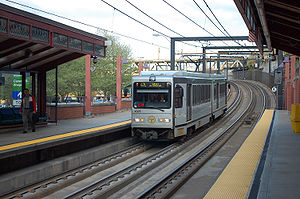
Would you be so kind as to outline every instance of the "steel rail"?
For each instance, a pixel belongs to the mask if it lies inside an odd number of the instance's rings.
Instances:
[[[170,156],[175,155],[175,153],[171,154],[167,154],[171,151],[175,151],[181,144],[179,143],[175,143],[169,146],[148,157],[130,165],[105,177],[98,180],[72,193],[64,197],[63,199],[77,198],[81,198],[85,196],[92,195],[94,191],[98,191],[105,190],[103,191],[104,193],[100,196],[105,197],[110,193],[110,189],[109,188],[110,184],[115,184],[119,180],[121,180],[127,177],[132,172],[142,172],[142,168],[144,167],[144,171],[148,171],[158,164],[159,164],[166,158]],[[128,183],[131,181],[135,180],[136,176],[131,176],[130,179],[125,182]],[[152,162],[157,161],[155,163],[149,166],[148,164]],[[165,155],[167,155],[167,157],[159,159],[157,159]],[[124,183],[120,183],[117,187],[121,187]]]
[[[264,91],[263,91],[261,87],[251,82],[252,86],[256,87],[261,93],[263,97],[263,104],[261,113],[259,117],[258,116],[258,120],[262,117],[263,113],[266,108],[266,96]]]
[[[150,147],[150,146],[143,143],[139,143],[132,146],[126,148],[108,157],[86,165],[71,171],[68,171],[60,175],[47,180],[41,183],[38,183],[23,191],[17,191],[13,193],[7,195],[9,199],[26,198],[42,198],[69,185],[79,181],[92,175],[111,166],[115,165],[124,160],[145,150]]]
[[[40,197],[38,198],[44,197],[53,193],[71,184],[75,183],[96,173],[107,168],[107,167],[115,165],[124,159],[122,154],[127,154],[127,159],[129,153],[128,150],[135,150],[134,147],[140,148],[138,144],[131,147],[125,149],[110,157],[103,159],[92,164],[86,165],[77,169],[72,170],[58,176],[44,181],[44,182],[31,186],[25,190],[17,191],[12,194],[8,194],[10,199],[15,198],[33,198]],[[240,91],[238,87],[235,83],[232,83],[236,89],[238,93],[235,97],[234,103],[232,103],[228,110],[232,109],[235,105],[240,97]],[[129,155],[129,156],[133,156],[134,155]]]
[[[148,157],[146,160],[142,160],[137,163],[131,165],[106,177],[98,180],[82,188],[81,189],[66,196],[64,199],[83,197],[84,195],[88,195],[93,198],[93,194],[92,192],[96,190],[100,191],[102,189],[101,186],[103,187],[106,186],[111,183],[116,183],[116,180],[116,179],[120,178],[120,179],[124,178],[121,176],[125,174],[123,173],[129,173],[126,171],[131,170],[136,170],[136,168],[141,168],[140,164],[141,165],[143,165],[143,162],[147,161]],[[233,102],[229,108],[230,111],[225,115],[228,115],[241,98],[241,93],[239,88],[236,83],[232,83],[236,89],[238,94],[235,97],[234,104]],[[112,192],[109,190],[107,191],[103,191],[104,193],[99,195],[102,197],[109,195],[109,194],[105,192]],[[158,155],[155,154],[154,153],[153,157]],[[148,158],[152,159],[152,156]],[[122,185],[118,185],[119,188]],[[97,195],[98,198],[100,196],[98,195]],[[157,152],[160,153],[162,152]],[[115,179],[115,180],[111,180],[114,179]]]
[[[125,183],[127,184],[132,182],[136,179],[141,175],[143,175],[153,168],[157,165],[161,164],[165,158],[161,158],[155,165],[154,163],[147,168],[143,170],[142,167],[146,165],[147,166],[144,162],[148,161],[148,158],[132,165],[127,167],[108,176],[104,178],[98,180],[84,187],[77,191],[72,193],[65,197],[64,198],[64,199],[75,198],[104,198],[109,196],[115,192],[123,187]],[[234,105],[231,107],[236,106],[236,105],[241,98],[241,93],[239,88],[237,88],[238,94],[236,97]],[[136,171],[138,167],[139,171],[140,169],[139,173],[133,174],[130,172],[132,171]],[[183,145],[188,143],[188,141],[187,141],[177,146],[183,146]],[[171,153],[168,157],[172,157]],[[132,174],[132,176],[129,176],[129,174]],[[172,154],[175,155],[175,152]],[[151,160],[152,157],[149,158]],[[227,113],[230,114],[232,113]]]
[[[236,83],[235,82],[231,82],[232,84],[236,89],[238,93],[235,97],[234,102],[235,103],[233,103],[228,107],[227,112],[231,112],[231,111],[236,105],[241,97],[241,94],[240,89]]]
[[[238,118],[228,127],[211,142],[198,151],[197,153],[188,159],[167,175],[162,178],[156,183],[136,197],[137,198],[168,198],[192,175],[203,165],[196,165],[194,169],[187,174],[183,172],[188,169],[193,167],[193,163],[197,163],[200,159],[203,154],[207,153],[208,149],[216,144],[216,142],[226,135],[246,114],[246,113],[250,108],[252,104],[252,107],[254,102],[253,97],[253,91],[246,85],[250,91],[250,102],[246,108]],[[181,178],[185,179],[177,180]],[[230,135],[228,138],[229,139]]]

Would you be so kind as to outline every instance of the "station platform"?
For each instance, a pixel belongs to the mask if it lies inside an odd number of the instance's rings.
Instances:
[[[36,150],[40,149],[44,147],[54,146],[65,142],[70,142],[89,137],[95,136],[100,133],[106,133],[115,128],[129,128],[131,123],[131,110],[122,110],[122,111],[110,113],[107,113],[95,116],[91,116],[83,118],[73,119],[60,120],[57,124],[53,123],[49,123],[48,125],[40,126],[36,126],[36,132],[31,132],[29,128],[29,132],[23,135],[23,128],[16,128],[0,130],[0,157],[3,158],[11,156],[22,153],[28,152],[31,150]]]
[[[299,154],[300,148],[300,134],[293,133],[290,120],[290,113],[285,110],[266,110],[261,119],[235,155],[206,195],[204,199],[213,198],[257,198],[261,199],[300,198],[300,158]]]

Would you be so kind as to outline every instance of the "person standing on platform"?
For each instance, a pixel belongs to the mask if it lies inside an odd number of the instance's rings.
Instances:
[[[31,125],[32,132],[35,132],[35,124],[33,121],[32,117],[36,112],[36,102],[34,96],[33,96],[29,94],[29,89],[25,88],[24,91],[21,104],[20,110],[20,114],[22,114],[23,126],[23,133],[27,133],[28,129],[28,121]]]

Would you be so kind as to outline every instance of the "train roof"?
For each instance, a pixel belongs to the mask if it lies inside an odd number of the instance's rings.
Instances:
[[[216,74],[202,73],[198,72],[184,71],[172,71],[168,70],[170,71],[141,71],[140,76],[152,76],[150,75],[159,76],[164,76],[181,77],[192,77],[203,78],[208,79],[206,78],[217,79],[224,79],[225,77],[224,75]]]

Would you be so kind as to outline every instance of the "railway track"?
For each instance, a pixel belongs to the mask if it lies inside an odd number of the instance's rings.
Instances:
[[[33,186],[24,189],[13,194],[9,195],[5,198],[92,198],[163,198],[168,197],[207,161],[231,136],[235,131],[244,121],[251,111],[254,111],[255,95],[263,95],[264,91],[257,88],[250,83],[232,82],[234,88],[231,97],[235,96],[232,102],[222,120],[217,120],[214,125],[204,130],[187,141],[174,143],[166,147],[151,151],[153,145],[149,144],[139,144],[112,156],[81,168],[69,172]],[[90,177],[99,173],[103,173],[101,177]],[[124,161],[128,161],[127,165],[117,166]],[[114,167],[115,171],[105,172],[108,169]],[[89,178],[91,183],[82,182]],[[247,100],[246,95],[253,96]]]
[[[254,100],[251,98],[254,98],[253,92],[248,88],[250,92],[250,100],[248,104],[241,114],[234,121],[234,122],[225,129],[210,142],[181,164],[172,171],[166,175],[153,185],[141,194],[136,197],[139,198],[168,198],[174,194],[178,189],[181,186],[197,171],[202,167],[209,158],[215,154],[218,149],[230,138],[241,121],[245,116],[247,112],[254,108]]]
[[[180,159],[186,159],[190,151],[195,151],[192,149],[197,149],[200,143],[204,144],[205,140],[201,139],[202,136],[200,136],[197,141],[195,141],[196,137],[180,145],[177,150],[182,152],[180,154],[176,151],[172,154],[176,154],[178,156],[174,156],[168,155],[172,158],[162,160],[160,164],[153,166],[153,168],[156,167],[155,169],[148,170],[141,167],[139,173],[132,177],[130,177],[136,179],[132,186],[131,181],[126,181],[126,179],[121,176],[110,179],[110,184],[107,184],[104,180],[100,180],[69,195],[64,198],[110,198],[108,197],[115,198],[120,198],[125,195],[130,198],[135,196],[128,193],[128,190],[137,189],[135,184],[141,184],[138,189],[143,189],[143,187],[148,186],[144,182],[145,180],[150,178],[155,175],[160,176],[165,174],[157,174],[162,170],[166,170],[166,169],[158,167],[159,166],[167,164],[171,165],[171,162],[174,162],[174,158],[178,165],[179,160],[179,156],[181,156]],[[233,114],[233,109],[238,106],[232,105],[230,109],[227,117],[230,118],[229,115]],[[240,94],[237,98],[236,103],[240,103],[242,98]],[[123,182],[121,186],[115,185],[114,187],[113,183],[121,185],[121,182],[117,182],[119,177]],[[121,188],[126,184],[131,184],[126,188],[122,192]],[[173,170],[172,166],[168,170]],[[132,172],[135,169],[131,168]],[[107,186],[105,191],[104,186]],[[206,140],[206,142],[212,142],[207,140]],[[149,181],[156,181],[153,179]],[[118,195],[115,193],[119,191]],[[140,191],[136,190],[135,193]],[[216,131],[215,134],[219,134]],[[130,175],[129,173],[126,174]]]

